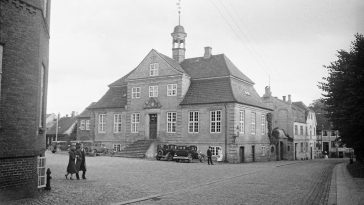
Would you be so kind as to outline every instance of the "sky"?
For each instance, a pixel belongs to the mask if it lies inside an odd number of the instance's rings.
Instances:
[[[186,44],[186,58],[201,57],[204,53],[204,47],[211,46],[213,55],[223,53],[246,75],[255,82],[254,88],[262,97],[265,86],[270,85],[273,96],[281,98],[291,93],[293,101],[301,101],[308,105],[314,100],[322,97],[322,92],[317,86],[328,73],[324,66],[337,59],[337,49],[349,50],[355,33],[364,33],[364,2],[359,0],[180,0],[53,0],[51,4],[51,28],[47,113],[59,113],[63,116],[74,111],[80,113],[92,102],[98,101],[108,90],[108,85],[122,77],[136,67],[152,49],[171,57],[172,53],[172,38],[170,34],[178,23],[178,2],[181,2],[181,24],[187,33]]]

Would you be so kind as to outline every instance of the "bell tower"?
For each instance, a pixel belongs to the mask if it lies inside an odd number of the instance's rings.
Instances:
[[[179,23],[178,25],[174,27],[174,30],[172,34],[171,32],[172,40],[172,55],[173,59],[180,63],[181,62],[185,59],[185,38],[187,37],[187,33],[185,33],[183,26],[180,25],[180,13],[181,15],[180,6],[178,11],[179,17]]]

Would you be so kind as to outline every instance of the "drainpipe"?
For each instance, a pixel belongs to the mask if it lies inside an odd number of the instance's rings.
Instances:
[[[227,142],[228,132],[227,127],[228,129],[227,123],[228,125],[227,116],[227,108],[226,103],[224,103],[225,113],[225,155],[224,162],[228,162],[227,157]]]
[[[3,52],[3,44],[0,43],[0,101],[1,99],[1,87],[2,73],[2,66]]]

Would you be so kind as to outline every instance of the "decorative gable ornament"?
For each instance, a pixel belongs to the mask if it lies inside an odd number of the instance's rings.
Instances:
[[[157,99],[158,98],[151,97],[145,102],[144,107],[144,109],[153,109],[160,108],[162,107],[160,103]]]

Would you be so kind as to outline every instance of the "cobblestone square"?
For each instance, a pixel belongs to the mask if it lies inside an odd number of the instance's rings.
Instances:
[[[65,153],[53,154],[47,151],[47,165],[52,171],[51,191],[42,191],[38,198],[13,201],[9,204],[123,204],[127,203],[136,204],[323,204],[327,203],[331,174],[334,166],[343,160],[280,161],[257,163],[233,164],[218,164],[211,166],[196,161],[192,163],[181,163],[162,161],[101,156],[95,157],[87,157],[87,180],[68,180],[64,177],[69,155]]]

